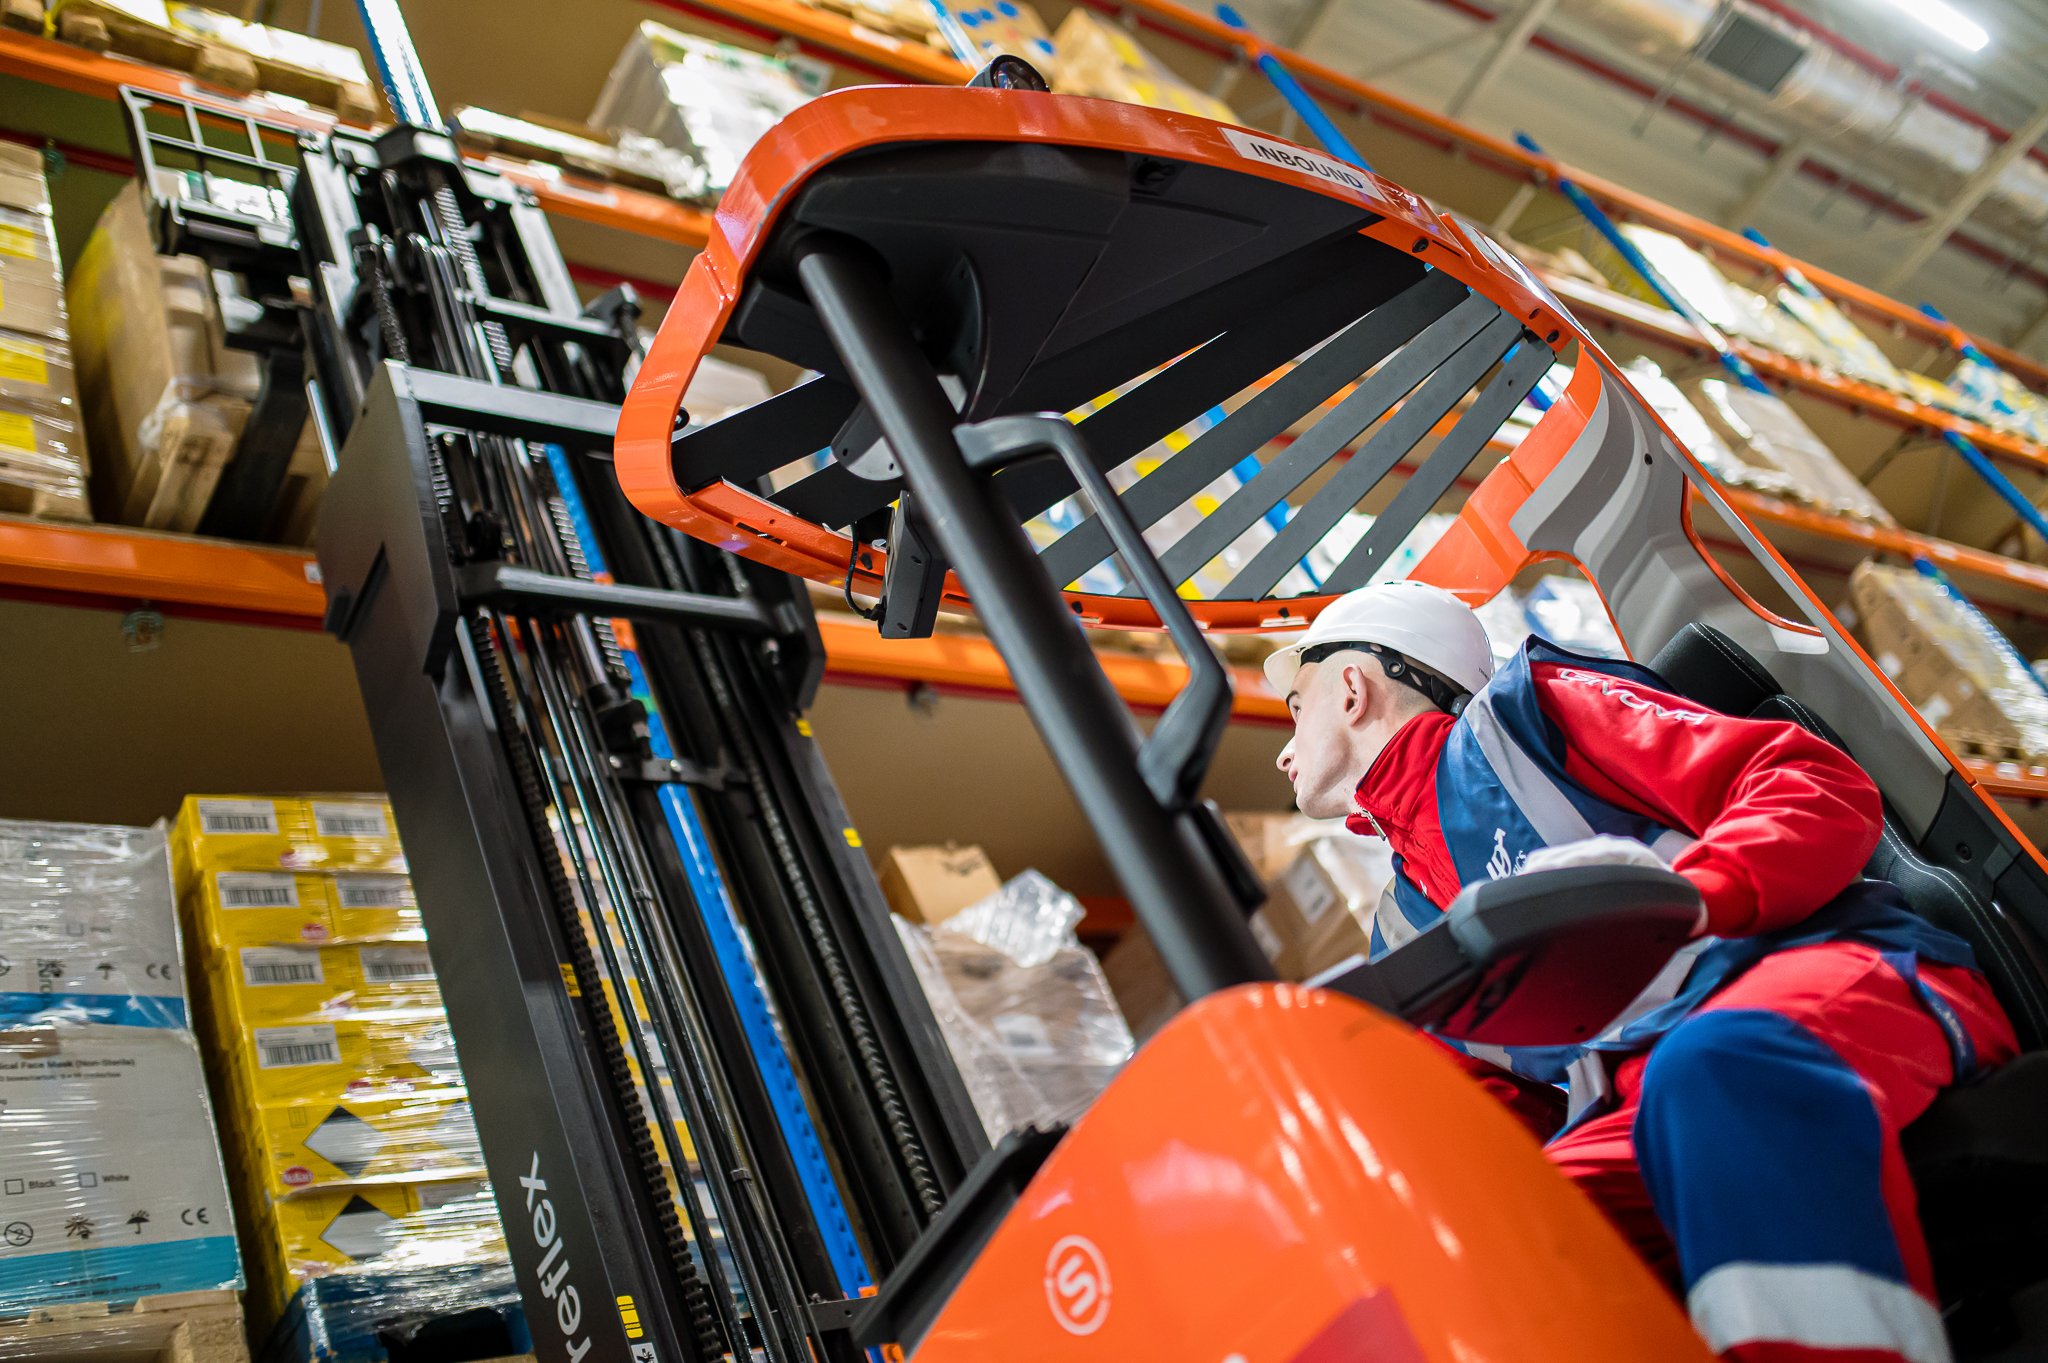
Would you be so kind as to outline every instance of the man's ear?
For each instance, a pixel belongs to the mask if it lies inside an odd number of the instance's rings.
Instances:
[[[1341,670],[1340,684],[1343,689],[1342,701],[1344,718],[1347,724],[1355,726],[1362,724],[1372,715],[1374,695],[1370,679],[1359,662],[1351,661],[1344,664]]]

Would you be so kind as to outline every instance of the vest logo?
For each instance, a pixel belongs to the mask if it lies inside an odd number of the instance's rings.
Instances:
[[[1507,832],[1498,826],[1495,831],[1493,850],[1489,857],[1486,867],[1489,880],[1499,880],[1522,872],[1530,854],[1527,850],[1517,854],[1511,854],[1506,845]]]
[[[1676,722],[1697,725],[1704,723],[1708,715],[1698,710],[1673,708],[1647,699],[1613,677],[1573,668],[1562,668],[1555,674],[1558,680],[1594,687],[1626,708],[1651,712],[1659,717]]]
[[[1056,1242],[1048,1256],[1044,1280],[1048,1303],[1055,1321],[1068,1333],[1082,1337],[1096,1332],[1106,1320],[1110,1305],[1111,1284],[1108,1270],[1100,1250],[1086,1237],[1071,1234]]]

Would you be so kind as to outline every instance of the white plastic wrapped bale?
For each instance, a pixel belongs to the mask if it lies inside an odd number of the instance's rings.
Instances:
[[[1078,903],[1041,874],[1029,870],[1006,884],[998,893],[948,919],[940,928],[925,928],[897,919],[898,930],[991,1140],[1027,1125],[1045,1126],[1074,1120],[1086,1109],[1134,1052],[1132,1036],[1095,958],[1073,935],[1083,913]]]
[[[812,97],[785,61],[677,32],[651,22],[642,23],[616,62],[588,122],[614,132],[633,132],[652,137],[693,156],[705,169],[704,203],[716,202],[747,153],[764,133]]]
[[[1879,500],[1838,461],[1830,449],[1782,398],[1718,379],[1696,379],[1680,385],[1704,418],[1747,463],[1779,469],[1794,482],[1798,500],[1835,513],[1886,526],[1897,524]]]
[[[1803,501],[1798,483],[1781,470],[1747,462],[1737,454],[1698,410],[1677,383],[1668,378],[1653,361],[1638,357],[1624,367],[1632,386],[1683,445],[1706,469],[1726,484]]]
[[[0,1315],[67,1302],[120,1302],[147,1295],[242,1286],[240,1263],[200,1056],[191,1034],[178,1029],[61,1023],[0,1028]]]
[[[168,848],[163,829],[0,820],[0,1025],[62,1020],[160,1027],[184,1027],[187,1015]]]

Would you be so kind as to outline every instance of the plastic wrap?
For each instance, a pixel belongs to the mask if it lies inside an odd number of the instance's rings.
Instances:
[[[2048,757],[2048,691],[2012,647],[1982,614],[1958,599],[1941,582],[1912,570],[1865,562],[1851,575],[1851,592],[1863,637],[1874,659],[1936,730],[1951,741],[1993,757]]]
[[[1626,652],[1597,589],[1588,581],[1575,577],[1552,576],[1544,578],[1522,596],[1522,606],[1536,634],[1571,651],[1612,658],[1626,657]]]
[[[463,1080],[388,804],[377,795],[261,796],[190,796],[181,808],[172,846],[198,972],[216,1081],[232,1114],[227,1126],[238,1202],[249,1222],[250,1310],[259,1331],[277,1318],[303,1283],[366,1268],[404,1271],[347,1300],[384,1313],[434,1313],[436,1297],[406,1300],[403,1288],[431,1283],[434,1269],[499,1264],[505,1249]]]
[[[765,132],[812,97],[783,60],[683,34],[650,22],[642,23],[612,68],[589,121],[596,127],[652,137],[691,156],[705,169],[701,201],[708,205],[722,195],[743,158]]]
[[[1879,500],[1837,460],[1833,453],[1783,399],[1717,379],[1697,379],[1681,385],[1700,413],[1745,463],[1776,469],[1790,479],[1797,499],[1831,512],[1886,526],[1897,524]]]
[[[931,930],[896,919],[898,930],[991,1140],[1023,1126],[1070,1122],[1084,1111],[1133,1053],[1132,1037],[1094,955],[1073,938],[1077,906],[1036,872],[1027,872],[991,898]],[[1011,945],[1033,959],[1028,965],[994,942]],[[975,935],[954,928],[963,918]]]
[[[0,1025],[56,1019],[142,1026],[183,1027],[187,1013],[168,851],[163,830],[82,824],[0,821]]]
[[[1678,385],[1670,380],[1654,362],[1638,357],[1624,367],[1634,389],[1697,460],[1723,482],[1780,497],[1800,499],[1800,489],[1795,480],[1779,469],[1760,466],[1743,460],[1701,414]]]
[[[162,1293],[241,1286],[239,1259],[199,1052],[190,1034],[178,1028],[60,1023],[0,1028],[0,1270],[0,1314],[66,1301],[113,1302]]]
[[[257,1363],[380,1363],[389,1358],[388,1336],[408,1337],[425,1322],[459,1313],[489,1311],[497,1321],[476,1323],[475,1356],[509,1357],[530,1352],[532,1344],[509,1261],[420,1269],[356,1269],[320,1277],[304,1285],[257,1355]]]

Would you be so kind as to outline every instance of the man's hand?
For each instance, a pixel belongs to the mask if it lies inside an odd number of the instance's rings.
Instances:
[[[1521,874],[1540,871],[1601,865],[1631,865],[1667,870],[1666,863],[1646,845],[1633,839],[1612,835],[1597,835],[1589,838],[1537,849],[1528,855],[1519,870]],[[1706,931],[1706,916],[1703,904],[1701,916],[1691,935],[1697,937]]]

